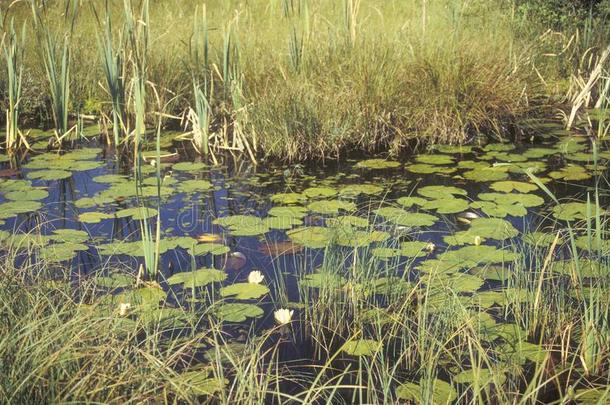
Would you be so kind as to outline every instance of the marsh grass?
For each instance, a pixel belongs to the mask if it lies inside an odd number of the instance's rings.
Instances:
[[[12,151],[14,150],[21,136],[19,128],[19,107],[22,90],[23,64],[24,48],[26,33],[26,26],[23,25],[20,37],[15,28],[14,19],[11,19],[5,34],[2,38],[1,44],[6,65],[7,79],[7,91],[8,107],[6,110],[6,137],[5,142],[7,150]],[[0,12],[0,31],[5,31],[3,15]]]
[[[570,77],[570,68],[554,69],[563,59],[573,60],[574,41],[555,57],[542,57],[560,43],[558,36],[540,35],[544,28],[517,21],[506,2],[481,3],[453,0],[414,2],[407,7],[397,0],[372,4],[353,0],[330,3],[301,1],[252,2],[237,4],[212,1],[205,4],[205,17],[192,11],[204,5],[194,1],[180,2],[174,0],[156,5],[144,14],[139,4],[95,1],[93,7],[79,7],[77,20],[64,24],[67,15],[61,2],[46,4],[47,26],[34,25],[34,37],[47,37],[47,31],[56,41],[56,64],[49,63],[56,101],[52,103],[57,121],[64,127],[65,110],[79,111],[76,105],[101,105],[96,114],[112,117],[112,141],[117,143],[116,129],[133,134],[160,112],[158,107],[174,99],[169,115],[179,116],[190,107],[196,111],[198,100],[193,88],[192,55],[197,59],[196,83],[218,89],[216,97],[208,100],[211,142],[215,147],[254,157],[271,156],[289,160],[313,157],[336,157],[351,149],[398,152],[415,143],[465,142],[480,131],[493,136],[508,136],[512,123],[545,107],[554,82]],[[67,32],[73,39],[67,48],[73,61],[63,74],[61,43]],[[42,64],[31,56],[36,42],[27,38],[25,68],[34,70]],[[7,10],[19,24],[29,18],[19,2]],[[593,47],[603,42],[603,32],[593,27],[585,42]],[[101,26],[93,10],[105,10]],[[67,80],[77,90],[67,99]],[[105,91],[96,83],[105,81]]]

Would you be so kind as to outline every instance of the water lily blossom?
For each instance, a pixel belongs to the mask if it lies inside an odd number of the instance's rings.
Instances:
[[[131,304],[129,303],[120,303],[119,306],[119,315],[122,316],[126,316],[128,312],[131,308]]]
[[[274,317],[277,322],[281,325],[288,324],[291,320],[292,317],[294,313],[294,310],[290,310],[282,308],[283,309],[276,310],[274,313]]]
[[[482,241],[480,236],[478,235],[474,237],[474,244],[475,246],[479,246],[480,245]]]
[[[260,284],[263,280],[264,279],[264,275],[259,271],[251,271],[248,276],[248,283],[256,284]]]
[[[436,246],[434,243],[430,242],[426,245],[425,250],[431,253],[435,250]]]

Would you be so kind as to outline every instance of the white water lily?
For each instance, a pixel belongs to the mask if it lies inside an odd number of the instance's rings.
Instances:
[[[283,309],[276,310],[274,313],[274,317],[277,322],[281,325],[288,324],[291,320],[292,317],[294,313],[294,310],[290,310],[282,308]]]
[[[480,245],[482,241],[480,236],[478,235],[474,237],[474,244],[475,246],[479,246]]]
[[[260,284],[263,280],[264,279],[264,275],[259,271],[251,271],[248,276],[248,283],[256,284]]]
[[[122,316],[126,316],[128,312],[131,308],[131,304],[129,303],[120,303],[119,306],[119,315]]]
[[[429,252],[431,252],[430,253],[434,251],[436,247],[434,243],[430,242],[426,245],[425,250]]]

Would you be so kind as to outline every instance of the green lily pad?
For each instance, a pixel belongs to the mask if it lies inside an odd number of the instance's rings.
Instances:
[[[494,190],[499,192],[510,193],[514,191],[523,193],[527,193],[538,189],[537,185],[530,183],[515,181],[500,181],[494,183],[490,185],[490,188]]]
[[[66,179],[72,176],[72,173],[69,171],[55,169],[46,170],[34,171],[28,173],[28,178],[49,181]]]
[[[428,201],[421,206],[424,210],[436,210],[440,214],[449,214],[462,212],[468,209],[469,205],[469,202],[463,199],[459,198],[447,197],[449,198],[445,198]]]
[[[209,181],[205,180],[189,179],[191,180],[184,180],[179,182],[177,187],[178,191],[185,193],[189,193],[204,192],[212,189],[213,185]]]
[[[355,356],[372,356],[381,349],[382,344],[378,341],[370,339],[359,339],[346,342],[341,348],[341,350],[350,355]]]
[[[269,293],[269,288],[263,284],[245,283],[237,283],[221,288],[220,291],[220,295],[223,297],[231,297],[237,299],[241,299],[245,300],[250,299],[256,299],[268,293]]]
[[[225,245],[217,243],[203,243],[201,244],[197,244],[189,248],[189,254],[193,256],[198,256],[210,254],[217,255],[222,255],[230,252],[230,248]]]
[[[4,194],[4,197],[9,200],[18,201],[29,201],[42,200],[48,197],[49,193],[46,190],[38,188],[33,188],[26,191],[11,191]]]
[[[556,235],[552,233],[547,233],[537,231],[533,232],[525,233],[522,238],[523,242],[529,245],[536,247],[548,247],[552,244],[555,239]],[[564,239],[559,236],[557,244],[562,244]]]
[[[429,252],[427,251],[429,243],[425,242],[417,241],[409,241],[400,243],[400,252],[402,256],[413,258],[426,256]]]
[[[168,387],[176,387],[175,389],[178,394],[187,393],[188,395],[203,396],[211,396],[220,391],[229,383],[227,379],[222,380],[209,374],[208,370],[200,370],[196,371],[188,371],[171,378],[171,383]]]
[[[199,162],[180,162],[173,165],[171,169],[178,171],[187,171],[189,172],[200,171],[208,167],[206,164]]]
[[[420,213],[414,213],[406,211],[400,208],[392,207],[385,207],[374,210],[376,214],[397,225],[412,227],[431,226],[439,219],[436,217],[428,214]]]
[[[553,215],[556,219],[569,221],[576,220],[582,220],[586,219],[587,215],[587,204],[583,202],[570,202],[568,203],[562,203],[553,207],[552,209]],[[591,217],[594,217],[596,209],[594,205],[591,205]]]
[[[434,199],[452,198],[456,195],[464,196],[468,195],[466,191],[457,187],[451,186],[428,186],[417,189],[417,193],[422,196]]]
[[[492,217],[503,218],[507,216],[520,217],[527,215],[527,208],[520,204],[500,204],[494,201],[473,201],[469,206],[475,209],[479,209],[488,216]]]
[[[271,196],[270,198],[272,202],[277,203],[289,205],[303,203],[307,201],[307,197],[305,195],[298,193],[279,193]]]
[[[111,289],[121,288],[125,288],[131,286],[135,284],[135,277],[125,274],[116,273],[109,276],[103,277],[95,277],[95,283],[99,286]]]
[[[310,248],[324,248],[330,241],[332,236],[331,232],[328,228],[320,227],[304,227],[300,228],[297,228],[286,232],[287,236],[295,243]]]
[[[370,225],[368,219],[350,215],[346,215],[327,219],[326,222],[327,225],[333,227],[343,227],[350,226],[360,228],[366,228]]]
[[[272,207],[268,212],[268,214],[276,217],[297,218],[301,219],[308,215],[308,211],[306,208],[298,206],[282,206],[280,207]]]
[[[369,195],[377,195],[383,192],[383,188],[379,186],[370,184],[353,184],[342,187],[338,193],[343,196],[357,196],[362,194]]]
[[[368,160],[360,161],[354,166],[358,168],[379,169],[383,169],[394,168],[401,166],[399,162],[392,161],[388,161],[383,159],[369,159]]]
[[[324,187],[311,187],[304,190],[303,193],[306,197],[311,198],[326,198],[334,196],[337,194],[337,190],[332,188]]]
[[[270,228],[264,223],[262,219],[254,216],[242,215],[234,215],[231,216],[219,218],[213,221],[213,223],[228,228],[231,234],[237,236],[252,236],[261,235],[270,231]]]
[[[321,201],[316,201],[311,203],[306,207],[311,211],[323,214],[338,214],[340,210],[347,211],[356,211],[356,204],[352,202],[347,201],[335,200],[323,200]]]
[[[454,376],[452,380],[455,382],[462,384],[476,385],[480,387],[486,387],[491,383],[495,383],[501,386],[506,380],[506,375],[498,371],[492,371],[488,369],[481,369],[475,370],[471,369],[469,370],[465,370]]]
[[[101,222],[102,220],[115,218],[114,217],[114,215],[109,214],[101,212],[84,212],[86,213],[81,213],[78,217],[79,221],[85,223],[90,223],[92,224]]]
[[[166,280],[169,285],[183,284],[184,288],[188,288],[190,289],[198,287],[203,287],[209,284],[223,282],[228,275],[223,271],[211,268],[204,268],[193,271],[188,271],[174,274]]]
[[[508,168],[503,166],[499,166],[497,167],[490,167],[478,169],[474,169],[463,173],[463,177],[468,180],[479,182],[494,182],[504,180],[508,177]]]
[[[587,180],[593,176],[583,167],[578,165],[569,164],[557,171],[553,171],[548,174],[548,176],[554,179],[558,179],[566,181],[574,181]]]
[[[427,164],[438,165],[445,165],[454,163],[454,158],[450,156],[437,154],[438,155],[420,155],[416,157],[416,160],[421,163]]]
[[[451,404],[458,396],[457,391],[448,383],[442,380],[436,379],[432,381],[432,385],[430,388],[423,380],[418,384],[411,382],[401,384],[396,390],[396,394],[398,398],[413,402],[419,404],[429,403],[438,404]]]
[[[258,318],[264,315],[263,309],[253,304],[243,303],[224,303],[217,307],[215,313],[220,320],[228,322],[244,322],[248,318]]]
[[[5,219],[13,217],[22,214],[30,213],[38,211],[42,208],[42,204],[37,201],[11,201],[0,204],[0,219]]]
[[[457,169],[453,167],[442,166],[438,166],[422,163],[416,163],[418,164],[413,164],[406,166],[406,170],[413,173],[422,174],[434,174],[432,173],[441,174],[450,174],[454,173]]]
[[[415,205],[420,206],[421,206],[428,202],[429,201],[425,199],[420,197],[414,197],[408,196],[410,197],[402,197],[397,200],[397,203],[401,205],[405,208],[410,208]]]

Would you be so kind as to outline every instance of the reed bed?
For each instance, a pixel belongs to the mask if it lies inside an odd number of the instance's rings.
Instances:
[[[200,153],[230,151],[242,153],[256,161],[265,156],[290,160],[338,156],[353,150],[397,153],[417,143],[465,143],[480,133],[496,137],[511,136],[514,124],[525,117],[547,112],[568,89],[557,84],[569,81],[573,72],[582,71],[582,54],[598,55],[609,36],[594,16],[584,32],[580,27],[551,32],[517,13],[513,2],[475,2],[455,0],[413,2],[406,5],[401,1],[371,2],[344,0],[334,3],[299,0],[236,2],[167,0],[151,6],[139,1],[20,2],[3,7],[4,19],[14,18],[17,25],[25,27],[24,43],[5,40],[5,46],[18,46],[24,54],[22,70],[28,73],[22,89],[26,98],[41,87],[48,92],[44,102],[20,104],[21,121],[49,124],[39,117],[50,116],[60,138],[82,114],[102,121],[108,133],[108,142],[117,145],[133,144],[167,104],[165,127],[184,128]],[[8,110],[16,94],[12,89],[2,101]]]

